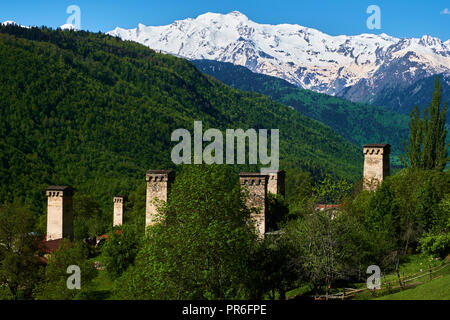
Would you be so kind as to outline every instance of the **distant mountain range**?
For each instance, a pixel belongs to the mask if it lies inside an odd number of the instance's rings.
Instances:
[[[398,38],[383,34],[364,34],[352,36],[331,36],[317,30],[297,25],[282,24],[278,25],[259,24],[250,20],[242,13],[235,11],[228,14],[206,13],[194,19],[181,20],[165,26],[146,26],[140,23],[137,28],[126,30],[119,27],[107,33],[124,39],[136,41],[153,49],[192,59],[205,59],[231,63],[247,67],[251,71],[284,79],[299,87],[344,98],[348,100],[385,105],[393,109],[409,113],[415,101],[401,100],[403,96],[410,97],[409,89],[415,89],[415,93],[420,92],[423,79],[426,83],[433,75],[442,74],[446,85],[443,90],[448,90],[450,75],[450,40],[445,41],[426,35],[419,38]]]

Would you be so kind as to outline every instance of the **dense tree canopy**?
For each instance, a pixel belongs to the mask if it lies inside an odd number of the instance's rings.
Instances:
[[[252,72],[244,67],[222,62],[207,60],[195,60],[194,63],[200,70],[237,89],[261,93],[268,96],[277,101],[293,108],[300,113],[327,125],[348,140],[361,147],[368,143],[389,143],[392,147],[392,154],[398,156],[402,150],[402,139],[406,138],[408,133],[408,119],[406,115],[397,113],[380,106],[352,102],[339,98],[299,88],[292,84],[282,79]],[[392,162],[396,165],[397,159],[393,158]]]
[[[28,209],[16,204],[5,204],[0,206],[0,288],[0,299],[17,299],[19,298],[26,299],[31,297],[33,289],[40,279],[40,274],[43,263],[41,259],[43,252],[40,247],[41,236],[34,232],[34,219],[32,213]]]
[[[246,208],[244,195],[230,168],[222,166],[196,166],[188,166],[174,183],[172,192],[167,204],[160,207],[160,222],[148,228],[142,247],[136,258],[135,265],[128,270],[117,283],[117,295],[124,298],[139,299],[230,299],[251,297],[248,288],[251,270],[249,258],[256,245],[256,232],[250,219],[250,211]]]
[[[43,279],[38,283],[33,291],[34,298],[38,300],[68,300],[82,297],[89,292],[90,284],[92,280],[97,274],[93,261],[89,261],[89,250],[85,244],[81,242],[72,243],[68,240],[64,240],[60,245],[59,249],[51,254],[47,265],[43,274]],[[68,288],[67,282],[74,283],[70,277],[71,273],[79,272],[80,279],[78,288]],[[79,269],[74,272],[72,267],[74,266]]]
[[[432,169],[443,170],[446,166],[449,160],[447,152],[449,146],[446,143],[447,132],[446,127],[446,117],[448,105],[447,102],[442,102],[442,87],[439,76],[435,80],[435,89],[433,95],[431,104],[423,110],[423,119],[421,119],[418,106],[415,106],[410,115],[410,132],[408,144],[404,143],[405,153],[406,158],[402,158],[404,165],[416,169]]]
[[[49,185],[70,185],[77,189],[77,197],[90,201],[90,208],[78,206],[77,216],[84,217],[86,209],[101,210],[108,216],[105,221],[95,213],[96,224],[111,223],[111,200],[114,194],[128,194],[142,189],[146,169],[175,169],[170,156],[172,146],[171,135],[174,129],[185,128],[192,132],[194,120],[202,120],[204,128],[280,129],[280,159],[282,168],[295,168],[311,172],[314,177],[329,173],[356,181],[362,171],[362,155],[359,149],[338,135],[333,130],[259,94],[238,91],[205,76],[186,60],[158,53],[140,44],[120,40],[103,34],[11,26],[0,26],[0,202],[17,200],[25,204],[37,214],[43,214],[45,206],[45,188]],[[107,230],[95,230],[95,225],[76,226],[76,232],[83,236]],[[236,171],[257,170],[256,165],[235,166]]]

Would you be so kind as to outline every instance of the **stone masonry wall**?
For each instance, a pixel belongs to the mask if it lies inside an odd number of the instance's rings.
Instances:
[[[48,198],[47,215],[47,233],[46,240],[53,240],[65,238],[73,238],[73,203],[72,199],[73,193],[73,189],[69,187],[47,187],[46,194]]]
[[[386,144],[377,144],[375,145],[364,145],[364,180],[363,185],[365,190],[374,191],[378,186],[386,177],[390,175],[390,145]]]
[[[155,199],[166,201],[170,192],[171,186],[174,181],[175,177],[175,172],[168,170],[149,170],[146,175],[147,186],[146,205],[146,226],[154,224],[157,214],[157,206],[155,202]]]
[[[123,224],[124,204],[124,197],[121,196],[117,196],[113,198],[114,204],[114,211],[113,222],[113,226],[120,226]]]
[[[285,172],[283,171],[278,171],[276,172],[272,172],[268,174],[268,182],[267,189],[269,193],[282,195],[283,197],[285,194]]]
[[[249,193],[249,197],[247,201],[247,208],[257,208],[258,211],[256,213],[252,213],[252,217],[255,221],[256,225],[260,238],[264,238],[266,230],[266,216],[267,210],[266,206],[268,175],[263,175],[259,173],[240,173],[240,180],[241,188],[246,188]]]

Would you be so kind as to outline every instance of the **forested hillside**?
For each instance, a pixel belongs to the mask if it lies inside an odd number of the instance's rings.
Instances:
[[[390,88],[377,95],[373,100],[373,104],[384,106],[399,113],[408,114],[412,111],[413,107],[417,105],[421,111],[429,105],[430,101],[428,101],[427,97],[431,96],[434,89],[434,81],[437,76],[430,76],[411,84],[405,88]],[[450,76],[442,74],[440,75],[442,88],[442,96],[444,101],[450,101]],[[447,114],[447,124],[450,123],[450,114]]]
[[[345,138],[359,146],[368,143],[391,143],[393,155],[399,155],[403,149],[402,140],[408,136],[408,116],[391,111],[381,107],[350,102],[339,98],[299,88],[284,80],[266,75],[254,73],[244,67],[226,63],[208,60],[193,60],[194,64],[203,72],[237,89],[262,93],[277,101],[293,108],[302,114],[328,125]],[[393,162],[398,162],[396,157],[392,157]],[[429,97],[431,93],[425,96]]]
[[[239,91],[203,75],[187,60],[157,53],[137,43],[127,42],[102,34],[34,28],[27,29],[14,26],[2,26],[0,31],[0,201],[22,201],[38,215],[45,211],[45,188],[49,185],[71,185],[77,189],[77,194],[84,194],[99,202],[106,213],[112,210],[112,195],[119,193],[128,193],[143,185],[146,170],[175,168],[169,156],[174,143],[169,140],[173,129],[186,128],[192,132],[194,120],[202,120],[205,131],[208,127],[223,129],[230,128],[280,129],[280,161],[283,169],[294,167],[312,172],[316,176],[326,173],[354,180],[361,178],[363,161],[361,150],[337,134],[330,128],[260,94]],[[382,142],[377,136],[373,141]]]

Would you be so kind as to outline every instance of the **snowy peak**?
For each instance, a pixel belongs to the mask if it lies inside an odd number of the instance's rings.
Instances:
[[[247,18],[244,14],[238,11],[233,11],[228,14],[226,15],[237,17],[243,17]]]
[[[419,43],[420,44],[426,47],[441,47],[443,43],[440,39],[433,37],[429,35],[425,35],[420,38]]]
[[[63,30],[76,30],[75,26],[71,24],[63,24],[65,25],[61,25],[59,28]]]
[[[364,34],[352,36],[331,36],[318,30],[298,25],[286,24],[272,25],[256,23],[240,12],[234,11],[227,14],[213,13],[209,12],[192,19],[179,20],[167,26],[147,26],[140,24],[134,29],[125,29],[117,28],[107,34],[141,43],[153,49],[192,59],[210,59],[245,66],[252,71],[282,78],[301,87],[325,93],[339,95],[362,81],[369,86],[381,88],[379,82],[388,79],[382,75],[388,72],[399,74],[397,81],[411,81],[418,77],[429,76],[433,74],[450,72],[450,40],[443,42],[439,39],[428,35],[418,38],[400,39],[384,34]]]
[[[2,26],[13,25],[20,25],[16,23],[17,22],[11,21],[5,21],[1,23]]]
[[[444,44],[447,50],[450,50],[450,40],[446,40],[448,41],[444,42]]]
[[[0,25],[5,26],[10,25],[14,25],[19,26],[23,28],[30,28],[30,26],[27,26],[21,25],[13,21],[5,21],[0,24]],[[59,28],[63,30],[77,30],[74,28],[76,27],[71,24],[64,24],[59,27]]]
[[[0,25],[4,26],[11,25],[19,26],[23,28],[31,28],[28,26],[21,25],[17,23],[14,21],[5,21],[0,24]]]
[[[448,55],[448,52],[450,49],[441,39],[428,35],[424,35],[418,40],[417,44],[425,48],[429,49],[436,54],[445,56]]]
[[[233,11],[226,14],[224,14],[209,12],[200,15],[195,19],[192,20],[204,20],[222,18],[227,19],[225,18],[235,19],[248,20],[248,17],[242,13],[238,11]]]

